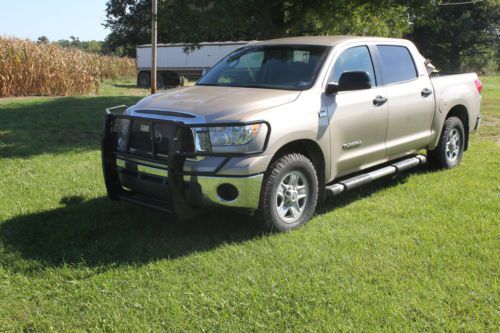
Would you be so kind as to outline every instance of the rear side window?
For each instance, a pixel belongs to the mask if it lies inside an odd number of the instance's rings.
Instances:
[[[413,59],[409,51],[406,47],[400,46],[379,45],[378,50],[381,61],[381,70],[384,82],[384,84],[391,84],[411,80],[417,77],[417,73]]]
[[[372,86],[376,86],[374,70],[371,58],[368,47],[364,46],[356,46],[358,47],[353,47],[346,50],[339,56],[335,64],[332,72],[330,76],[329,82],[338,82],[339,79],[342,73],[352,71],[363,71],[368,73],[370,77]]]

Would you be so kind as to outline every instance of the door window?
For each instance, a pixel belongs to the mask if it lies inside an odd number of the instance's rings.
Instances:
[[[383,45],[377,46],[381,61],[381,70],[384,84],[390,84],[412,80],[417,77],[417,71],[412,57],[409,51],[406,47],[401,46]]]
[[[376,85],[373,63],[367,46],[356,46],[358,47],[353,47],[346,50],[338,57],[335,63],[332,73],[331,73],[329,82],[334,82],[338,83],[338,81],[342,73],[350,71],[363,71],[368,73],[370,77],[372,86]]]

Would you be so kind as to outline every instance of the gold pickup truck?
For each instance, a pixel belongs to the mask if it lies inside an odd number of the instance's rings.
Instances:
[[[383,177],[403,171],[429,161],[441,168],[451,168],[457,166],[468,147],[469,133],[479,127],[482,84],[476,74],[440,75],[429,74],[431,66],[409,40],[370,37],[323,36],[279,39],[252,43],[232,52],[213,67],[193,86],[170,90],[147,97],[130,107],[115,107],[107,110],[102,145],[103,170],[109,198],[132,202],[176,214],[180,218],[188,218],[208,207],[227,207],[256,215],[270,230],[284,231],[293,229],[307,222],[328,192],[335,195]],[[424,148],[427,152],[426,156],[417,153]]]

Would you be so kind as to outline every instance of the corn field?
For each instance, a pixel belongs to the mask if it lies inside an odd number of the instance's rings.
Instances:
[[[71,48],[65,48],[52,44],[38,44],[28,40],[22,40],[14,38],[6,38],[0,37],[0,97],[37,95],[50,96],[59,96],[93,94],[98,94],[100,82],[105,79],[115,79],[120,77],[136,75],[135,59],[106,56],[84,52],[80,50]]]

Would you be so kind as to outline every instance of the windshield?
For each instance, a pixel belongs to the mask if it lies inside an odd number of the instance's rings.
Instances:
[[[263,45],[261,46],[251,46],[236,50],[217,64],[203,77],[198,81],[197,85],[240,87],[267,88],[271,89],[304,90],[312,86],[330,47],[325,46],[297,45]]]

